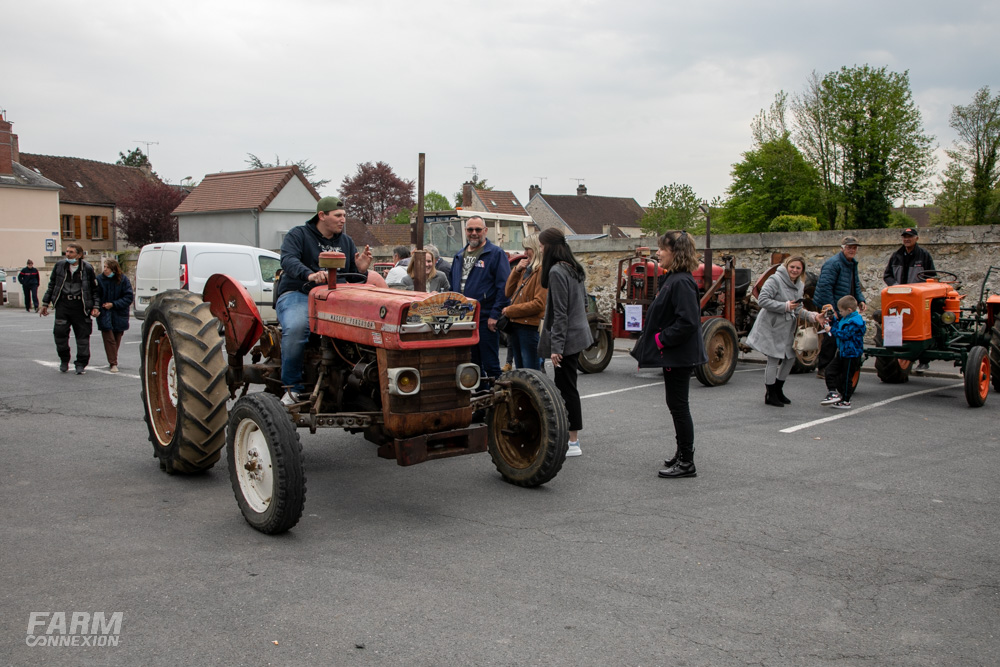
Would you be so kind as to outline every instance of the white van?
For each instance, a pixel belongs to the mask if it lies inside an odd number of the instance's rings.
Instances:
[[[250,246],[218,243],[192,242],[167,242],[146,245],[141,249],[136,268],[134,314],[137,319],[143,319],[145,311],[153,297],[168,290],[183,288],[201,295],[208,279],[215,273],[226,274],[240,281],[253,298],[264,321],[270,323],[278,321],[272,304],[275,272],[280,268],[280,256],[272,251]]]

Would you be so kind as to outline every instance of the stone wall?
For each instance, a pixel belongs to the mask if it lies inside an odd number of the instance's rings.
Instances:
[[[771,254],[775,252],[798,254],[806,258],[807,270],[818,274],[824,261],[840,250],[841,239],[847,234],[855,236],[860,245],[857,257],[863,289],[870,306],[880,308],[880,294],[884,284],[882,276],[890,255],[901,246],[900,229],[893,229],[723,235],[712,235],[713,263],[720,264],[722,254],[733,254],[736,259],[736,267],[749,267],[755,279],[770,266]],[[965,226],[921,228],[918,243],[932,254],[937,269],[957,274],[964,284],[961,292],[978,297],[979,286],[989,266],[1000,266],[1000,226]],[[570,246],[588,271],[588,290],[597,296],[600,309],[606,316],[614,306],[615,277],[618,261],[632,255],[638,245],[649,245],[655,254],[656,240],[651,238],[642,243],[634,239],[605,239],[589,241],[571,241]],[[705,236],[694,236],[699,255],[705,247]],[[991,279],[993,292],[997,293],[1000,286]]]

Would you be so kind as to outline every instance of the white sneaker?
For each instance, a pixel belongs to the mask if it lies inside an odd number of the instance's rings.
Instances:
[[[576,457],[582,455],[582,451],[578,443],[570,443],[565,457]]]
[[[111,365],[109,369],[110,374],[111,373],[119,373],[119,369],[117,365]]]
[[[286,406],[291,406],[298,403],[302,402],[301,396],[291,391],[287,391],[281,399],[281,403]]]

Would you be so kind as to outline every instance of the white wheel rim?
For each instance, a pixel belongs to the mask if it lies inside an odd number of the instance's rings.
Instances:
[[[252,419],[243,419],[237,428],[234,439],[234,452],[237,476],[243,497],[255,512],[264,513],[270,505],[273,495],[273,467],[268,444],[264,435]]]

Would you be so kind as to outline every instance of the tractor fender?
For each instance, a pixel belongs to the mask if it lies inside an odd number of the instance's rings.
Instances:
[[[224,326],[226,350],[230,357],[244,357],[263,334],[264,325],[253,298],[239,281],[225,274],[214,274],[207,280],[202,296],[204,301],[210,303],[210,311]]]

